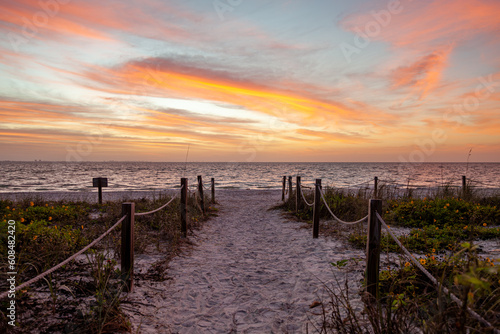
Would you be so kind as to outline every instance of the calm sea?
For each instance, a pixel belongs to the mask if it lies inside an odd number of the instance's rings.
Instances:
[[[179,187],[181,177],[188,177],[191,185],[195,184],[197,175],[202,175],[206,184],[214,176],[217,188],[254,189],[280,189],[283,175],[301,175],[304,184],[313,184],[315,178],[321,178],[324,185],[340,187],[357,187],[364,182],[371,183],[375,175],[383,182],[391,182],[401,186],[432,187],[444,184],[460,185],[462,175],[473,181],[473,185],[488,188],[500,188],[500,163],[425,163],[416,165],[395,163],[229,163],[225,162],[209,163],[113,162],[16,162],[2,161],[0,165],[0,192],[65,191],[92,191],[92,177],[108,177],[109,190],[123,191],[128,190],[157,190]]]

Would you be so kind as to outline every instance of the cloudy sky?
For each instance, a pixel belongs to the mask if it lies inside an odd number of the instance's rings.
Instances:
[[[0,0],[0,160],[116,160],[183,161],[189,148],[189,161],[464,161],[472,147],[471,161],[500,161],[500,0],[342,1],[198,0],[194,1],[142,0],[99,1],[95,0]]]

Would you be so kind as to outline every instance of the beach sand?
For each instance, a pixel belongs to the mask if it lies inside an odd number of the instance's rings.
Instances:
[[[217,190],[216,195],[219,210],[218,216],[210,219],[188,239],[194,244],[179,256],[172,259],[166,271],[167,280],[162,282],[136,277],[134,292],[126,296],[122,306],[131,321],[134,333],[295,333],[316,332],[315,327],[322,322],[321,307],[310,308],[311,304],[320,301],[326,308],[329,297],[325,287],[339,291],[347,280],[351,292],[350,299],[356,310],[361,311],[362,305],[358,292],[363,278],[365,253],[361,250],[354,249],[343,240],[323,237],[313,240],[311,229],[303,228],[305,223],[298,222],[279,210],[268,210],[281,202],[281,190]],[[80,200],[96,202],[96,193],[43,192],[34,194],[48,200]],[[156,262],[165,256],[160,252],[153,254],[135,254],[135,273],[146,272]],[[106,192],[105,200],[129,200],[157,196],[160,192]],[[499,254],[497,240],[481,242],[489,256]],[[381,269],[394,264],[398,256],[381,253]],[[16,194],[2,193],[0,197],[12,199],[33,198],[33,194],[26,193]],[[330,263],[349,259],[357,259],[341,269],[334,267]],[[167,190],[163,193],[174,194],[180,190]]]
[[[363,274],[362,267],[346,272],[335,268],[329,263],[348,258],[365,256],[361,250],[347,249],[344,243],[323,238],[313,239],[310,229],[300,228],[303,224],[286,219],[280,210],[267,210],[280,201],[281,191],[230,190],[218,192],[219,216],[211,219],[191,239],[195,245],[189,252],[172,259],[166,274],[172,279],[162,282],[138,281],[134,292],[127,297],[126,313],[131,317],[133,328],[141,333],[305,333],[307,325],[310,332],[314,332],[312,325],[321,319],[312,312],[319,312],[321,308],[309,309],[314,301],[326,300],[325,286],[336,286],[336,278],[342,285],[347,275],[355,290]],[[143,261],[139,261],[141,267],[148,264]]]

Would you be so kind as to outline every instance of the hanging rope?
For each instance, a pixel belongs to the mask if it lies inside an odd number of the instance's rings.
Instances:
[[[432,276],[419,262],[401,243],[398,238],[394,235],[378,212],[376,212],[376,216],[382,225],[386,229],[388,233],[413,263],[437,286],[438,290],[444,291],[444,293],[449,295],[451,299],[459,305],[459,307],[463,307],[463,302],[446,288],[446,287],[440,284],[435,277]],[[467,310],[471,316],[484,325],[488,327],[493,328],[491,324],[474,311],[467,306]],[[494,333],[500,334],[500,330],[494,329]]]
[[[171,200],[162,206],[154,210],[146,212],[136,213],[135,212],[135,216],[141,216],[151,214],[161,210],[162,209],[169,205],[174,199],[178,197],[178,192],[176,195],[171,198]],[[183,187],[182,185],[181,190]]]
[[[313,203],[308,203],[306,199],[302,190],[302,186],[300,190],[302,198],[306,205],[310,207],[314,205],[314,201]]]
[[[103,234],[88,245],[84,248],[67,259],[30,280],[16,287],[14,291],[18,291],[36,282],[46,276],[57,270],[68,263],[73,260],[78,256],[82,254],[93,246],[105,237],[115,229],[127,216],[126,215],[121,218],[110,228]],[[0,294],[0,300],[8,296],[9,292],[9,291]]]
[[[327,209],[335,220],[340,223],[344,224],[351,225],[363,222],[363,221],[367,220],[368,216],[368,215],[356,221],[352,222],[347,222],[340,219],[332,212],[327,203],[324,197],[323,191],[320,186],[320,189],[319,187],[321,197]]]

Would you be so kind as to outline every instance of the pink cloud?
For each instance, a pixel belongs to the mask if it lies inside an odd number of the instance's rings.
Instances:
[[[499,36],[500,22],[498,18],[500,14],[500,2],[495,0],[446,0],[442,1],[415,1],[411,3],[407,1],[401,1],[397,11],[387,16],[380,15],[382,12],[389,13],[381,1],[379,7],[360,14],[351,15],[343,19],[340,23],[343,28],[350,31],[359,31],[366,32],[368,28],[377,23],[379,28],[378,33],[376,29],[368,30],[370,38],[374,40],[386,41],[397,47],[404,46],[418,48],[439,44],[460,42],[471,38],[479,34],[491,33],[497,40]]]
[[[439,85],[444,68],[446,67],[450,50],[438,50],[424,56],[407,66],[402,66],[395,69],[391,74],[392,88],[397,89],[404,88],[409,89],[412,94],[419,94],[419,100],[423,100],[428,93]]]

